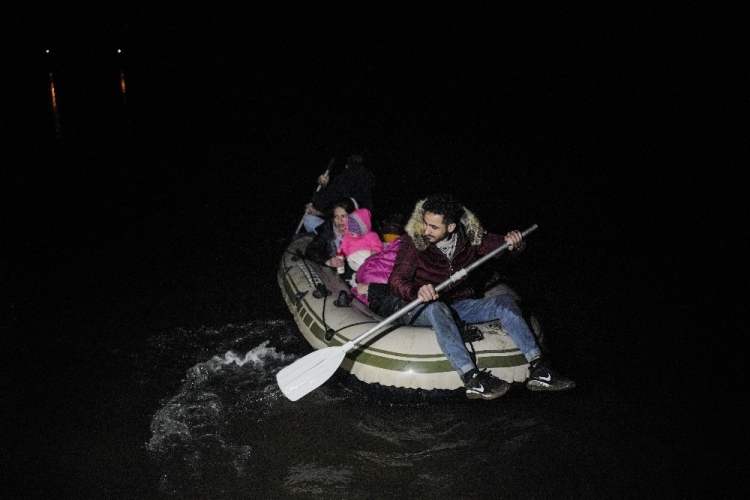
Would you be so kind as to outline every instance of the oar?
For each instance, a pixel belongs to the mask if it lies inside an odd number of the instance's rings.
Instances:
[[[399,317],[410,311],[423,302],[418,298],[357,337],[340,346],[333,346],[317,350],[303,357],[281,370],[277,375],[277,382],[284,395],[290,400],[295,401],[317,388],[329,379],[341,364],[347,352],[357,344],[383,328]],[[465,268],[455,273],[442,283],[434,288],[438,292],[465,277],[468,273],[508,247],[507,242],[471,264]],[[535,224],[521,233],[524,237],[539,227]]]
[[[304,222],[304,218],[308,211],[305,211],[294,233],[295,236],[300,230]],[[323,175],[326,176],[329,174],[335,162],[336,158],[332,158],[329,163],[327,169]],[[313,199],[315,195],[322,187],[319,183],[316,189],[313,194]]]

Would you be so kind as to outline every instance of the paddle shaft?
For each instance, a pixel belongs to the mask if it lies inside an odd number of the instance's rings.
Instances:
[[[297,234],[300,230],[301,229],[304,222],[304,217],[307,213],[307,211],[305,211],[294,233],[295,234]],[[322,186],[319,183],[316,189],[313,194],[313,199],[315,195],[320,190]],[[330,165],[329,167],[325,172],[323,175],[326,176],[329,174],[330,170]]]
[[[390,323],[423,303],[421,299],[417,298],[405,307],[394,313],[373,327],[357,337],[340,346],[342,351],[347,352],[352,349],[354,345],[364,340]],[[507,248],[509,245],[506,241],[505,243],[463,269],[456,272],[443,282],[434,288],[438,292],[465,277],[468,273],[484,263],[488,260]],[[535,224],[522,232],[524,238],[539,227]]]

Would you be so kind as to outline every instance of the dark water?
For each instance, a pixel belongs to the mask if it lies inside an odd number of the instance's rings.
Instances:
[[[183,22],[159,13],[118,12],[129,23],[106,23],[94,32],[96,45],[58,21],[48,23],[59,51],[46,56],[41,38],[17,53],[4,129],[1,329],[3,341],[3,498],[740,498],[749,493],[740,473],[747,468],[744,417],[733,387],[742,388],[734,332],[740,331],[737,273],[725,265],[733,246],[728,224],[739,213],[729,204],[731,185],[715,183],[716,164],[705,163],[707,147],[691,119],[694,108],[722,104],[701,92],[702,75],[693,71],[705,59],[685,27],[641,25],[639,45],[632,43],[633,24],[615,20],[619,12],[586,13],[557,6],[556,21],[513,12],[431,10],[429,28],[415,29],[417,7],[381,18],[396,30],[422,32],[420,40],[385,36],[365,11],[344,22],[306,23],[306,13],[281,8],[268,19],[238,13],[193,9]],[[308,351],[280,295],[275,276],[278,258],[329,158],[363,151],[377,175],[376,216],[409,209],[418,198],[435,191],[453,191],[494,231],[540,225],[522,258],[500,270],[542,322],[555,366],[579,384],[568,394],[533,394],[520,387],[494,402],[397,400],[361,390],[339,376],[296,403],[285,399],[274,382],[276,371]],[[722,208],[709,210],[695,200],[717,200]],[[131,52],[111,51],[122,39]]]

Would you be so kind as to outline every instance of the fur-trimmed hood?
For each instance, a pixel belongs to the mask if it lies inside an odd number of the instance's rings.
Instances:
[[[424,198],[417,203],[405,227],[406,234],[410,236],[417,250],[422,251],[426,250],[429,246],[429,242],[424,238],[425,233],[424,214],[424,210],[423,206],[426,200]],[[483,226],[475,215],[470,211],[464,207],[464,213],[460,221],[458,231],[462,231],[467,238],[469,244],[476,246],[481,245],[485,232]]]

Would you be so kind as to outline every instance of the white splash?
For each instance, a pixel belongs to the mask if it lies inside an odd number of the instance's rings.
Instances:
[[[209,360],[198,364],[192,367],[188,372],[187,377],[195,384],[200,384],[205,382],[213,375],[222,373],[228,367],[236,366],[241,367],[250,364],[247,368],[263,373],[269,374],[271,368],[291,362],[295,357],[281,352],[277,352],[274,347],[268,347],[269,341],[265,341],[253,349],[242,355],[238,354],[231,350],[226,352],[223,357],[216,355]]]

